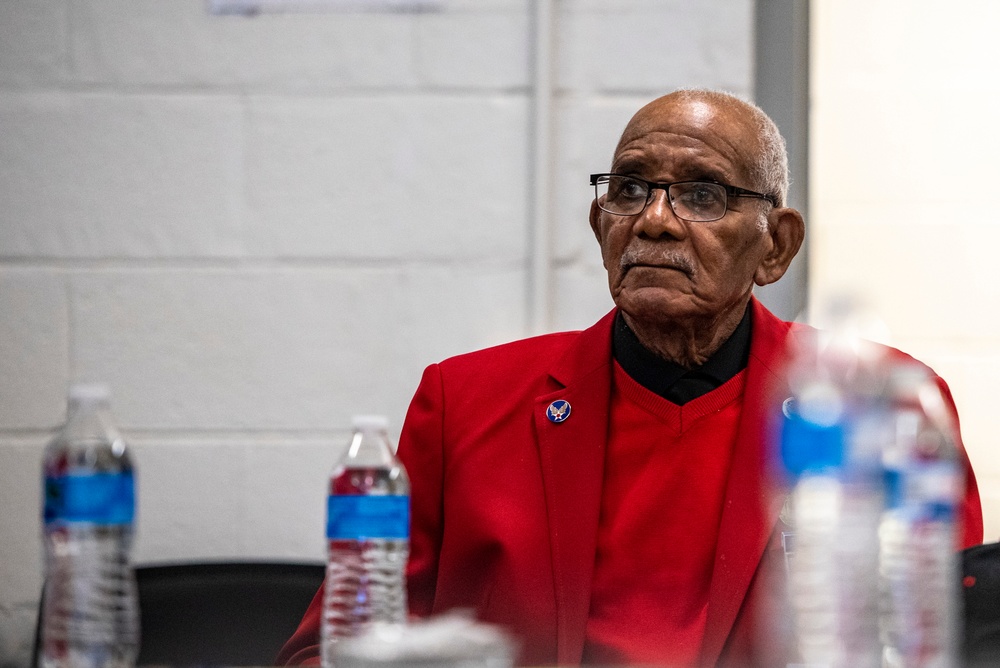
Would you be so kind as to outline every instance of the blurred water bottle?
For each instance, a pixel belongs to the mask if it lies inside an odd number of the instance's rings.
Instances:
[[[839,331],[804,334],[799,340],[789,378],[791,396],[782,403],[781,458],[792,485],[784,516],[792,531],[784,537],[789,576],[788,589],[798,649],[805,664],[835,668],[879,667],[882,655],[878,635],[878,528],[884,504],[881,465],[881,442],[887,427],[886,412],[882,409],[879,364],[858,349],[865,344]]]
[[[517,652],[517,642],[501,628],[475,621],[470,611],[452,611],[407,625],[374,623],[359,636],[342,640],[335,648],[335,660],[338,668],[512,668]]]
[[[333,651],[338,639],[358,635],[374,622],[404,623],[407,615],[405,572],[409,549],[410,508],[409,503],[410,486],[406,472],[394,454],[387,433],[387,420],[379,416],[356,416],[353,420],[353,435],[347,451],[334,468],[330,477],[327,519],[328,558],[322,618],[322,660],[325,667],[333,666]]]
[[[44,482],[45,589],[43,605],[41,663],[44,668],[126,668],[134,665],[139,647],[139,622],[136,584],[129,559],[132,540],[135,505],[133,466],[123,440],[111,421],[109,390],[100,385],[74,385],[69,392],[68,421],[45,450],[43,470]]]
[[[880,531],[882,545],[881,566],[883,593],[881,629],[885,649],[884,664],[887,668],[949,668],[958,664],[959,607],[957,536],[957,504],[963,493],[964,479],[958,459],[955,425],[939,388],[926,368],[915,363],[893,368],[890,381],[893,412],[893,436],[887,442],[884,457],[887,486],[887,505]]]

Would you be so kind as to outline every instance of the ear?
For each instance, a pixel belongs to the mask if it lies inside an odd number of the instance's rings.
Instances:
[[[771,243],[771,248],[762,259],[754,275],[754,280],[757,285],[764,286],[775,282],[783,276],[797,253],[803,241],[805,233],[805,224],[802,216],[797,210],[786,207],[772,209],[768,215],[768,233]]]
[[[600,219],[601,211],[596,198],[592,202],[589,217],[590,225],[601,249],[602,258],[605,268],[607,268],[605,253],[605,247],[602,229],[600,223]]]
[[[603,241],[599,224],[600,211],[596,197],[591,204],[589,218],[590,225],[599,244],[603,247]]]

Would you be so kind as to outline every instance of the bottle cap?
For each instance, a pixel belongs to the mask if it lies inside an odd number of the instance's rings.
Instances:
[[[69,388],[68,399],[70,406],[104,404],[106,405],[110,403],[110,389],[105,383],[75,383]]]
[[[352,417],[352,428],[355,430],[388,430],[388,420],[386,416],[380,415],[356,415]]]
[[[338,639],[333,648],[335,665],[345,668],[357,668],[417,666],[433,666],[441,668],[458,668],[462,666],[490,666],[501,668],[514,666],[517,646],[516,640],[500,627],[479,622],[463,611],[451,611],[432,618],[405,624],[373,622],[357,636]]]

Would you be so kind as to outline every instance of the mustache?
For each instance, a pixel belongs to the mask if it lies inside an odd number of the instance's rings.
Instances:
[[[690,275],[694,273],[694,264],[687,256],[675,249],[659,247],[652,247],[640,245],[630,245],[624,250],[619,261],[619,268],[624,270],[637,265],[645,265],[665,267],[680,270]]]

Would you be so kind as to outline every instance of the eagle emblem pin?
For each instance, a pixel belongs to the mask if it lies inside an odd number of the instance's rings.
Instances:
[[[571,412],[571,405],[566,400],[556,400],[549,405],[546,411],[546,415],[549,420],[554,423],[560,423],[566,420],[569,416]]]

